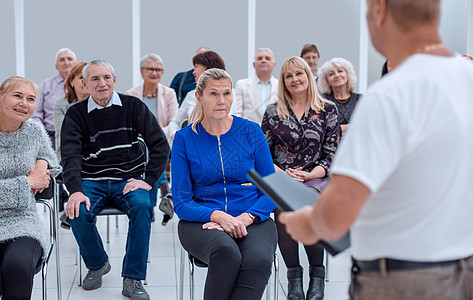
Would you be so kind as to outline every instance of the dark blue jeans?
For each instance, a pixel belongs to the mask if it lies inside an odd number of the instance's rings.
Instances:
[[[104,266],[108,259],[108,256],[104,249],[101,238],[96,227],[96,215],[108,201],[112,202],[126,212],[129,219],[129,226],[126,247],[126,253],[123,261],[122,272],[122,277],[140,280],[144,280],[146,276],[147,259],[148,255],[152,212],[149,197],[149,192],[141,189],[133,191],[123,195],[123,189],[127,181],[109,180],[111,181],[82,181],[83,193],[90,199],[91,206],[89,211],[86,210],[84,202],[80,205],[79,217],[72,220],[68,219],[86,265],[89,270],[97,270]]]

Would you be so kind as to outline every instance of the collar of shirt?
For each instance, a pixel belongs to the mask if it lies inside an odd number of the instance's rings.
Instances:
[[[89,96],[88,101],[88,113],[89,113],[95,109],[99,109],[97,110],[103,109],[109,107],[113,105],[122,106],[122,103],[118,94],[114,90],[112,97],[106,107],[103,107],[99,105],[93,100],[92,96]]]

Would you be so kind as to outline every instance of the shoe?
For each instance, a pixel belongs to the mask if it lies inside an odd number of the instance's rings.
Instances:
[[[310,278],[309,285],[307,293],[306,300],[323,300],[324,298],[325,276],[325,268],[323,267],[314,267],[310,266],[309,269],[309,276]]]
[[[164,213],[172,218],[173,214],[174,214],[173,207],[173,206],[170,201],[168,197],[163,197],[159,205],[159,209]]]
[[[143,286],[141,280],[137,280],[126,278],[124,278],[123,282],[123,286],[122,295],[128,297],[132,300],[149,300],[150,298]]]
[[[302,267],[297,267],[287,268],[288,288],[287,300],[304,300],[303,281],[302,282],[303,276],[303,271]]]
[[[164,213],[163,218],[161,225],[164,226],[166,226],[168,222],[172,217],[168,216],[170,215],[165,214]]]
[[[66,222],[67,217],[65,213],[66,212],[63,212],[60,217],[60,222],[61,220],[60,227],[61,227],[67,230],[70,230],[71,226],[67,221]]]
[[[109,262],[110,261],[107,261],[104,266],[97,270],[89,270],[87,274],[82,283],[82,286],[84,290],[93,290],[98,288],[101,287],[102,283],[102,276],[106,274],[111,270],[111,266]]]
[[[167,182],[164,183],[159,186],[161,197],[162,198],[166,196],[169,192],[169,186]]]

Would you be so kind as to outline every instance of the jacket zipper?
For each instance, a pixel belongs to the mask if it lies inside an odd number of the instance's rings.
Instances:
[[[224,168],[222,155],[221,146],[220,136],[217,136],[219,152],[221,165],[222,169],[224,185],[225,201],[225,212],[227,212],[227,208],[228,202],[227,195],[226,184],[225,173]]]

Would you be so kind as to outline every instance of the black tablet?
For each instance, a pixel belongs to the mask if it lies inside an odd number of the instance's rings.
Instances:
[[[306,206],[312,206],[316,201],[319,195],[317,191],[308,187],[292,178],[284,172],[277,172],[262,178],[257,171],[252,169],[247,174],[248,178],[262,191],[280,207],[283,211],[294,211]],[[338,240],[330,242],[320,241],[317,243],[333,256],[347,249],[350,245],[349,231],[345,236]]]

